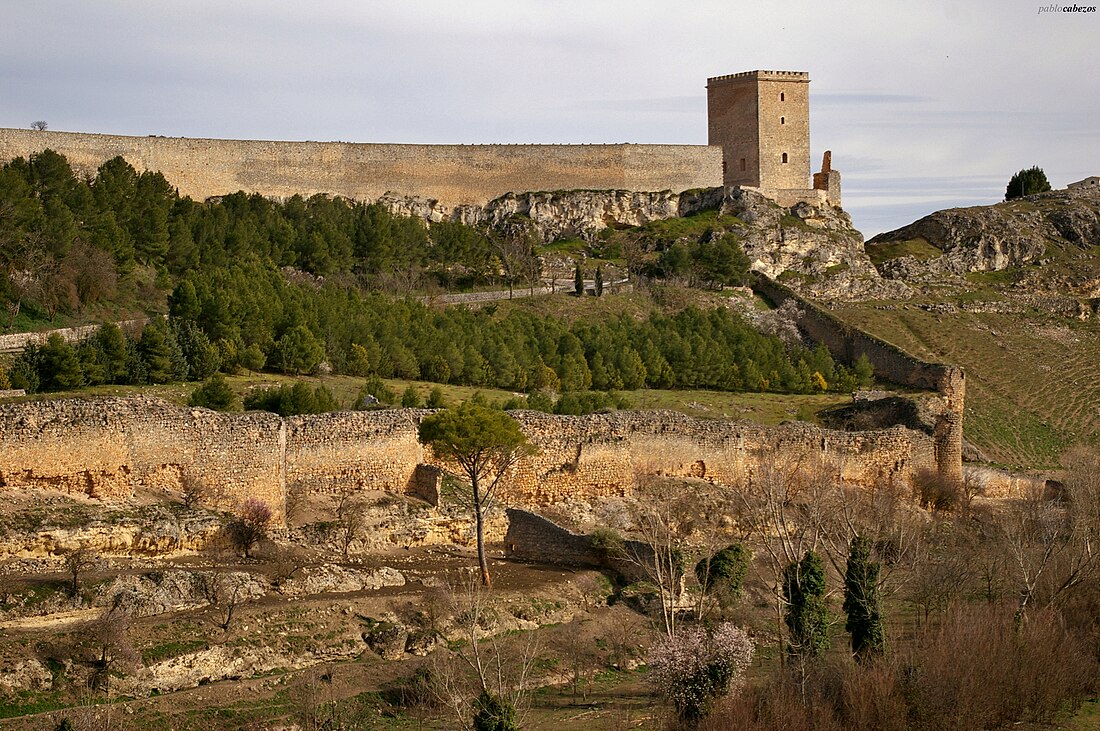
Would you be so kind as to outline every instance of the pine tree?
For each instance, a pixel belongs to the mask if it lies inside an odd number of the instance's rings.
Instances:
[[[80,362],[72,346],[58,334],[54,333],[48,338],[46,343],[39,352],[40,389],[44,391],[59,391],[80,388],[84,382]]]
[[[574,278],[575,290],[575,296],[584,296],[584,284],[583,273],[579,264],[575,268]]]
[[[826,573],[822,557],[814,551],[807,551],[800,562],[792,562],[785,567],[783,574],[783,593],[787,608],[784,619],[789,631],[788,653],[806,660],[816,657],[829,647],[830,641],[829,634],[830,614],[825,601],[826,585]]]
[[[873,654],[881,654],[885,648],[885,633],[878,582],[880,563],[871,561],[871,542],[867,537],[856,536],[851,542],[845,575],[845,596],[843,608],[847,615],[845,628],[851,635],[852,650],[858,660]]]
[[[1043,170],[1036,166],[1026,169],[1022,169],[1012,176],[1006,188],[1005,199],[1009,200],[1051,190],[1051,186]]]
[[[594,288],[596,297],[601,297],[603,293],[604,284],[601,266],[597,266],[595,273],[595,279]]]

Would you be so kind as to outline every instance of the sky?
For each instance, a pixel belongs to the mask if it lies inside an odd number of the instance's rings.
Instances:
[[[1100,12],[1053,12],[1051,0],[894,0],[834,2],[823,0],[692,0],[686,3],[648,0],[172,0],[0,0],[0,127],[25,128],[43,119],[51,130],[218,138],[426,143],[644,143],[707,144],[705,78],[754,69],[810,71],[812,165],[829,149],[843,180],[844,206],[865,236],[896,228],[940,208],[997,202],[1014,171],[1039,164],[1055,188],[1100,172]]]

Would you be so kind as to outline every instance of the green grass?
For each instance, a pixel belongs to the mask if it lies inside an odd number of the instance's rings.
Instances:
[[[910,256],[920,261],[930,260],[941,256],[943,252],[923,238],[916,238],[907,240],[870,244],[865,245],[865,249],[872,262],[876,267],[887,261],[906,256]]]
[[[197,639],[190,640],[173,640],[157,644],[143,650],[141,654],[143,663],[147,665],[207,648],[208,644],[205,640]]]
[[[1100,432],[1100,328],[1096,321],[1080,322],[1041,314],[933,313],[909,306],[894,310],[880,310],[871,305],[852,304],[836,311],[845,319],[923,358],[961,365],[967,371],[967,407],[963,433],[994,462],[1025,468],[1057,467],[1061,452],[1072,443],[1096,441]]]

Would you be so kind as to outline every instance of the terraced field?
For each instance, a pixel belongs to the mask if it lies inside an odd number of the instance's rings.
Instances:
[[[991,461],[1021,467],[1053,467],[1066,447],[1080,441],[1095,442],[1100,434],[1100,327],[1095,321],[1083,322],[1041,314],[941,313],[925,311],[914,305],[897,305],[898,309],[881,309],[865,302],[836,311],[845,319],[918,355],[964,366],[968,373],[966,421],[964,427],[967,439],[980,448]]]

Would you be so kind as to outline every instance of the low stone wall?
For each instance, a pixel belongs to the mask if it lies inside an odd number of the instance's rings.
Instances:
[[[647,570],[647,565],[652,566],[656,554],[650,544],[632,540],[623,540],[623,554],[629,558],[607,556],[594,549],[589,535],[575,533],[535,513],[520,509],[510,508],[506,511],[508,526],[504,539],[506,554],[520,560],[564,566],[601,569],[608,569],[622,575],[628,582],[651,579],[651,572]]]
[[[288,489],[308,495],[363,490],[386,490],[431,498],[439,493],[438,463],[417,441],[417,426],[428,410],[395,410],[335,413],[284,419],[269,413],[223,414],[201,409],[183,409],[153,398],[108,398],[26,402],[0,405],[0,490],[30,488],[54,489],[108,500],[130,497],[138,488],[178,492],[188,483],[201,486],[208,504],[230,508],[249,496],[262,498],[281,514]],[[783,458],[811,465],[828,464],[838,477],[855,484],[908,480],[915,471],[935,466],[933,437],[900,427],[868,432],[831,431],[800,423],[769,427],[747,423],[697,419],[673,412],[620,412],[574,417],[520,411],[512,412],[538,452],[519,461],[502,487],[500,497],[508,505],[545,505],[567,500],[630,495],[639,475],[690,477],[733,486],[749,481],[764,466]]]
[[[43,345],[52,334],[59,334],[65,342],[74,343],[79,342],[94,334],[101,326],[96,324],[67,328],[62,328],[38,332],[11,333],[0,336],[0,353],[9,353],[22,351],[28,343]],[[148,318],[140,318],[117,323],[124,331],[139,330],[148,322]]]

